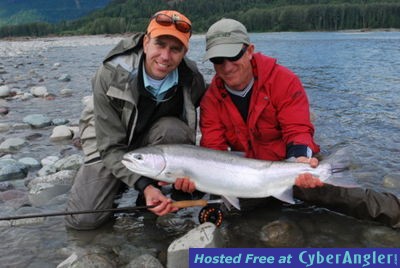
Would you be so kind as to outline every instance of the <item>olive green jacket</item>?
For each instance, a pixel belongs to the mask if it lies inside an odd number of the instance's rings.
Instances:
[[[394,228],[400,228],[400,201],[396,196],[390,193],[378,192],[371,189],[355,188],[348,188],[324,184],[324,186],[315,188],[300,188],[296,186],[293,187],[293,191],[294,197],[312,204],[330,209],[330,210],[334,211],[363,220],[369,220],[379,222]]]
[[[80,135],[85,156],[85,162],[93,160],[100,157],[106,169],[110,170],[114,176],[132,187],[140,176],[129,171],[121,162],[122,156],[129,150],[138,117],[137,105],[139,96],[138,85],[138,69],[143,50],[143,33],[138,33],[127,39],[120,41],[108,54],[92,80],[93,100],[89,99],[80,119]],[[197,108],[206,88],[203,78],[194,62],[185,57],[180,66],[184,65],[184,69],[189,71],[185,75],[183,90],[184,106],[180,117],[193,131],[193,140],[195,140],[197,121]],[[132,116],[134,123],[128,126]]]

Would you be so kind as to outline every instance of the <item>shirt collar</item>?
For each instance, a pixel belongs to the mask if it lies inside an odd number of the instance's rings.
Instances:
[[[160,80],[154,79],[152,78],[147,74],[143,63],[142,67],[143,79],[145,89],[149,92],[154,96],[156,100],[162,100],[169,89],[170,89],[177,85],[179,76],[178,73],[178,69],[176,69],[169,73],[164,79]]]

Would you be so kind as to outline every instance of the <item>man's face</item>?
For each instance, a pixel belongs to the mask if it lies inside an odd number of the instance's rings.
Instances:
[[[225,59],[221,64],[214,64],[214,68],[218,76],[220,76],[227,86],[232,89],[237,90],[243,90],[250,82],[253,76],[251,62],[252,56],[254,49],[254,45],[249,45],[246,51],[241,58],[236,61],[230,61]]]
[[[176,69],[182,60],[186,53],[186,49],[180,41],[174,37],[166,35],[164,36],[159,36],[155,38],[151,38],[150,36],[146,35],[143,42],[144,50],[145,55],[146,53],[145,67],[147,74],[154,79],[160,80],[164,78],[171,72]]]

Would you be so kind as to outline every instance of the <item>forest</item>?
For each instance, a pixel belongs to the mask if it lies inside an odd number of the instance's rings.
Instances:
[[[297,31],[333,31],[355,29],[363,30],[400,28],[400,1],[390,1],[354,0],[350,1],[330,0],[226,0],[211,1],[207,0],[172,0],[168,1],[160,0],[114,0],[104,8],[95,11],[84,17],[78,19],[58,22],[59,23],[38,22],[16,25],[8,25],[0,28],[0,38],[18,36],[78,35],[109,34],[117,34],[144,31],[152,14],[159,10],[166,9],[174,9],[181,12],[191,19],[194,33],[204,33],[212,23],[223,17],[236,19],[242,22],[250,32]]]

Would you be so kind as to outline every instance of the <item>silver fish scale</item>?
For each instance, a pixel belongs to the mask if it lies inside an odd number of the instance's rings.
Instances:
[[[188,177],[195,182],[196,188],[201,191],[212,194],[230,197],[251,198],[258,198],[272,196],[287,202],[293,202],[291,191],[293,185],[296,177],[300,174],[307,172],[314,174],[324,181],[331,175],[331,164],[322,162],[317,168],[312,168],[307,164],[284,162],[275,162],[251,159],[242,157],[233,153],[209,149],[191,145],[158,145],[141,148],[127,154],[125,159],[130,159],[131,163],[123,162],[130,170],[160,181],[165,181],[173,183],[177,178]],[[165,166],[165,168],[156,172],[159,175],[153,176],[143,171],[146,164],[148,167]],[[148,159],[148,162],[144,161],[140,163],[132,163],[137,162],[133,154],[140,154],[141,158]],[[149,163],[152,161],[165,161],[165,163]]]

